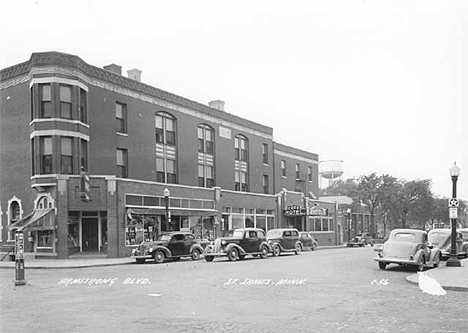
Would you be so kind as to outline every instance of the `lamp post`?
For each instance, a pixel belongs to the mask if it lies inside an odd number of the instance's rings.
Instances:
[[[347,215],[347,221],[348,237],[348,244],[350,241],[350,237],[351,221],[351,210],[349,207],[346,211]]]
[[[450,258],[446,261],[446,266],[451,267],[461,267],[460,261],[457,257],[456,238],[457,217],[456,215],[452,217],[451,213],[451,226],[452,230],[451,235],[451,247]],[[450,170],[450,174],[452,178],[452,199],[456,199],[457,197],[456,185],[458,177],[460,173],[460,169],[455,162],[453,166]],[[454,209],[457,214],[458,207],[451,207],[448,209]]]
[[[170,192],[168,188],[165,188],[165,190],[163,192],[165,199],[165,206],[166,224],[166,232],[169,232],[170,215],[169,210],[169,200]]]

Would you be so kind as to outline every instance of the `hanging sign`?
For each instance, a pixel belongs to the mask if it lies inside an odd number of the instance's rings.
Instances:
[[[455,207],[450,207],[449,209],[449,213],[450,219],[457,219],[458,217],[458,209]]]

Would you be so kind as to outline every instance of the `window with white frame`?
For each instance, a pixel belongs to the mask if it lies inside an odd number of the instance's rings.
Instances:
[[[156,180],[157,182],[168,183],[177,183],[176,162],[176,161],[171,159],[165,158],[161,158],[157,157],[156,160]]]
[[[61,137],[61,173],[64,174],[73,174],[73,138],[69,137]]]
[[[40,108],[40,117],[43,118],[52,118],[53,116],[52,99],[51,88],[51,84],[40,84],[39,86]]]
[[[156,143],[171,145],[176,145],[176,129],[175,118],[171,115],[165,112],[158,112],[155,116],[156,141]]]
[[[199,164],[198,167],[198,176],[199,182],[198,182],[200,187],[212,188],[215,185],[214,178],[213,166],[203,165]]]
[[[123,178],[127,178],[128,176],[128,153],[127,149],[123,149],[117,148],[116,152],[117,166],[117,177]]]
[[[296,175],[296,179],[300,179],[300,164],[296,163],[295,168]]]
[[[52,160],[53,156],[52,141],[52,137],[48,137],[44,136],[40,138],[40,153],[41,157],[40,164],[41,162],[40,168],[41,174],[52,174],[53,172],[53,165]]]
[[[60,116],[61,118],[72,119],[72,87],[68,85],[60,85]]]
[[[118,133],[122,133],[126,134],[127,132],[127,105],[122,103],[116,102],[115,106],[116,116],[116,130]]]
[[[285,160],[281,160],[281,173],[282,177],[286,177],[286,162]]]
[[[311,182],[312,182],[312,167],[310,166],[308,166],[308,181]]]
[[[198,126],[198,150],[200,153],[204,153],[209,155],[213,155],[214,153],[214,131],[210,126],[203,124],[202,124]]]

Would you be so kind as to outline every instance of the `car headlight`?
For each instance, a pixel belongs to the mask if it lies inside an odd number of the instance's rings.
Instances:
[[[225,245],[228,243],[224,240],[222,240],[221,245]]]
[[[151,246],[148,250],[149,254],[150,253],[154,250],[153,249]]]

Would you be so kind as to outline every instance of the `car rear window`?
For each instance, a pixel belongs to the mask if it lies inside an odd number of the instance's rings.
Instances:
[[[416,239],[416,235],[412,233],[396,233],[394,236],[395,239],[399,239],[414,240]]]

